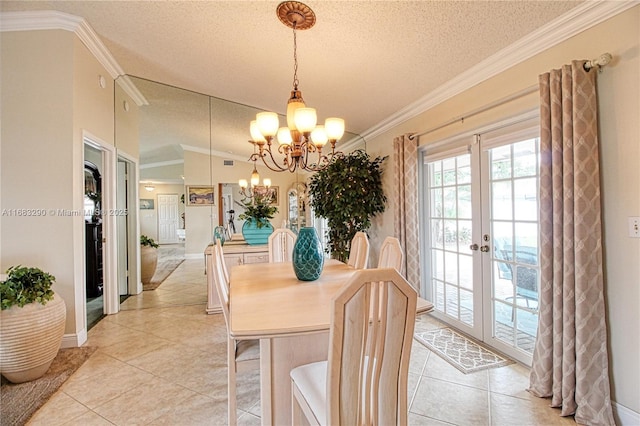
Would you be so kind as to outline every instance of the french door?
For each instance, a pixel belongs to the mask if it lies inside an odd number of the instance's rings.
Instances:
[[[530,364],[537,330],[539,274],[538,253],[539,143],[537,126],[527,127],[520,125],[472,136],[457,142],[458,148],[424,156],[423,184],[425,245],[424,294],[429,295],[435,306],[435,316],[468,334],[525,363]]]

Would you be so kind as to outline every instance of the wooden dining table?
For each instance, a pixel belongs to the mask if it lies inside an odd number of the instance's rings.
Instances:
[[[326,261],[319,280],[307,282],[297,280],[291,263],[250,264],[234,266],[230,272],[230,335],[236,339],[258,339],[260,343],[261,416],[263,425],[291,425],[291,396],[290,371],[297,366],[318,361],[327,360],[331,306],[332,298],[341,287],[357,270],[341,262],[332,259]],[[433,309],[433,304],[419,297],[417,313],[427,312]]]

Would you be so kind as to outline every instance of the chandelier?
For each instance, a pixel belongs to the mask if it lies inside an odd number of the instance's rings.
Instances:
[[[298,169],[310,171],[319,171],[326,167],[334,157],[343,155],[343,153],[335,150],[335,145],[343,136],[345,127],[344,120],[340,118],[327,118],[323,125],[317,125],[317,116],[315,108],[307,108],[298,87],[297,68],[298,68],[296,30],[303,30],[311,28],[316,20],[314,12],[305,4],[295,1],[284,1],[277,6],[277,15],[282,23],[293,29],[294,63],[293,87],[287,106],[287,127],[280,127],[278,114],[274,112],[260,112],[250,124],[251,143],[258,149],[249,159],[254,162],[259,158],[270,170],[279,172],[284,171],[294,172]],[[332,150],[326,154],[323,149],[328,142]]]
[[[274,190],[271,186],[271,178],[264,178],[262,186],[260,183],[260,176],[256,168],[255,159],[254,160],[254,168],[249,182],[245,179],[240,179],[238,183],[240,188],[240,193],[243,198],[243,202],[252,204],[264,202],[264,200],[271,200],[274,194]]]

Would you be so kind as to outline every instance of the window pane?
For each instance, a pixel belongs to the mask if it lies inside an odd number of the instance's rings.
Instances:
[[[537,163],[536,138],[513,144],[514,154],[514,172],[513,170],[514,177],[531,176],[537,176]]]
[[[501,181],[492,183],[492,218],[495,220],[508,220],[512,219],[512,202],[511,181]]]
[[[537,220],[538,214],[538,199],[537,178],[514,179],[514,192],[515,200],[514,207],[516,220],[529,220],[533,221]]]
[[[471,192],[471,185],[459,185],[458,188],[458,209],[457,216],[460,218],[471,219],[472,215]]]
[[[501,147],[495,148],[490,151],[491,165],[491,180],[503,179],[511,178],[511,151],[509,145]]]
[[[463,156],[457,157],[458,170],[457,171],[458,174],[457,179],[457,183],[460,184],[471,183],[471,179],[470,156],[465,155]]]

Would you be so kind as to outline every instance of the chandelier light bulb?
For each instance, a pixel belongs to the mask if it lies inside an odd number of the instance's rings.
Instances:
[[[246,189],[248,186],[248,181],[245,179],[240,179],[239,181],[239,185],[241,189]]]
[[[256,120],[258,128],[260,132],[265,139],[271,137],[275,136],[278,130],[279,126],[279,118],[276,112],[261,112],[256,115]]]
[[[323,147],[328,141],[328,137],[324,126],[320,125],[318,125],[312,130],[311,135],[311,139],[314,144],[318,147]]]
[[[260,181],[260,176],[255,167],[252,173],[250,181],[252,186],[258,186]]]
[[[295,112],[294,117],[295,123],[297,130],[303,133],[307,133],[312,131],[315,127],[317,122],[317,116],[315,108],[304,108],[298,108]]]
[[[339,118],[332,117],[325,120],[325,127],[328,139],[333,140],[337,140],[341,139],[344,134],[345,128],[345,124],[343,119]]]
[[[271,179],[269,178],[264,178],[263,181],[263,185],[267,188],[269,188],[271,185]]]
[[[250,122],[250,131],[251,137],[254,142],[262,142],[262,143],[266,142],[266,141],[263,136],[258,127],[256,120],[254,120]]]
[[[277,139],[280,145],[291,145],[293,141],[292,138],[290,129],[287,127],[280,127],[282,128],[278,129],[277,135]]]

